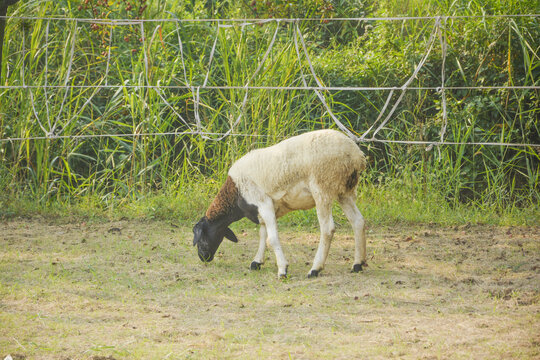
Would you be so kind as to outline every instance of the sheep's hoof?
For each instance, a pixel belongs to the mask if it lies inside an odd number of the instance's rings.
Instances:
[[[319,274],[319,270],[311,270],[308,274],[308,278],[311,278],[318,277]]]
[[[288,273],[288,266],[287,266],[284,273],[278,273],[278,278],[281,280],[285,280],[289,278]]]
[[[253,261],[250,265],[250,270],[260,270],[261,268],[262,263],[259,263],[255,261]]]
[[[363,266],[367,266],[367,263],[365,262],[363,262],[359,264],[354,264],[351,272],[357,273],[363,270]]]

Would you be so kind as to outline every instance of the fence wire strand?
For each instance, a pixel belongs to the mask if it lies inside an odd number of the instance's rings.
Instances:
[[[340,21],[338,22],[361,21],[402,21],[425,20],[435,19],[441,16],[405,16],[381,17],[323,18],[282,18],[268,19],[246,18],[238,18],[222,19],[218,18],[202,19],[190,19],[186,18],[182,19],[177,18],[143,19],[110,19],[88,18],[25,16],[0,16],[0,18],[8,19],[27,20],[33,21],[36,20],[71,21],[76,20],[81,22],[116,25],[132,25],[141,22],[184,22],[188,23],[193,22],[213,22],[232,23],[236,26],[242,26],[245,24],[259,24],[277,20],[290,23],[303,22]],[[485,14],[483,15],[449,15],[444,17],[450,19],[509,18],[540,17],[540,14]]]
[[[69,61],[63,85],[48,85],[48,45],[45,50],[45,85],[29,85],[25,83],[24,65],[22,71],[22,85],[1,85],[0,89],[24,89],[28,91],[33,112],[39,126],[43,132],[44,136],[1,138],[0,142],[6,142],[49,139],[83,139],[95,137],[131,137],[176,135],[196,135],[208,140],[220,141],[229,136],[253,136],[260,137],[265,135],[233,133],[234,129],[239,125],[246,106],[249,91],[254,89],[271,90],[305,90],[314,91],[327,113],[338,127],[357,142],[370,143],[374,142],[385,143],[427,145],[427,151],[438,145],[473,145],[523,147],[539,147],[540,144],[528,144],[493,142],[460,142],[444,141],[448,123],[446,92],[458,90],[540,89],[540,86],[468,86],[446,87],[445,67],[447,54],[446,27],[448,19],[538,17],[540,14],[496,15],[470,16],[433,16],[415,17],[341,18],[327,19],[333,21],[391,21],[434,20],[434,24],[423,56],[406,82],[401,87],[340,87],[324,86],[315,71],[299,26],[300,22],[322,20],[310,18],[289,19],[179,19],[173,15],[173,19],[121,19],[115,20],[103,19],[45,17],[27,17],[23,16],[1,17],[10,20],[46,20],[45,44],[49,41],[50,21],[63,21],[75,23],[71,36]],[[61,135],[67,126],[78,117],[94,97],[103,88],[146,88],[155,91],[164,104],[188,127],[189,131],[158,132],[123,134],[95,134]],[[209,80],[221,28],[242,27],[242,32],[246,26],[275,22],[276,29],[265,53],[255,71],[248,79],[244,86],[228,86],[208,85]],[[375,137],[391,119],[407,90],[434,90],[441,95],[442,124],[439,134],[439,141],[418,141],[379,139]],[[149,64],[144,25],[148,22],[175,22],[185,85],[174,86],[168,85],[152,85],[149,73]],[[76,28],[79,23],[88,23],[108,25],[110,29],[105,76],[95,85],[79,85],[69,84],[74,56],[76,40]],[[141,33],[141,45],[144,59],[145,85],[113,85],[108,82],[114,27],[122,25],[138,25]],[[390,91],[385,103],[372,125],[360,136],[343,124],[334,113],[323,95],[323,91]],[[300,69],[303,86],[255,86],[251,85],[268,58],[273,48],[281,23],[292,23],[294,27],[293,39]],[[215,36],[208,60],[208,68],[202,85],[193,85],[188,79],[179,24],[185,22],[215,22]],[[214,89],[241,90],[245,92],[237,117],[226,132],[204,132],[199,112],[201,89]],[[438,37],[442,55],[441,78],[441,87],[414,87],[410,86],[428,59]],[[179,114],[162,93],[162,89],[189,89],[192,95],[196,130]],[[58,129],[69,91],[78,88],[95,90],[79,110]],[[56,120],[51,124],[48,96],[48,89],[64,90],[64,94]],[[35,100],[32,89],[43,89],[48,128],[42,123],[35,105]],[[300,45],[311,75],[317,86],[308,86],[302,67]],[[401,92],[383,121],[377,127],[369,139],[367,136],[378,123],[389,106],[395,91]],[[26,53],[24,27],[22,41],[23,57]],[[160,27],[155,28],[153,38]]]

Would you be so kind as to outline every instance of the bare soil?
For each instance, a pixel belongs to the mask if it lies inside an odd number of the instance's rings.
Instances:
[[[190,358],[347,359],[365,358],[374,359],[400,358],[407,359],[536,359],[540,358],[540,227],[518,227],[407,225],[369,229],[368,234],[369,267],[359,274],[351,273],[354,243],[348,227],[338,228],[324,272],[316,279],[306,279],[318,242],[318,231],[281,230],[281,240],[289,263],[290,279],[278,280],[273,253],[267,251],[267,261],[259,272],[247,270],[257,247],[257,228],[244,221],[234,228],[240,240],[238,244],[224,242],[212,264],[200,263],[192,244],[191,229],[166,222],[123,221],[111,223],[58,224],[43,220],[20,219],[0,222],[0,360],[9,354],[14,359],[186,359]]]

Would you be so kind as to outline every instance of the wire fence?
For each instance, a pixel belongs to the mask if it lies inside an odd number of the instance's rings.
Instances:
[[[73,21],[114,25],[131,25],[136,23],[153,22],[208,22],[235,23],[241,26],[278,21],[291,23],[308,21],[311,22],[319,22],[323,19],[317,18],[278,18],[270,19],[248,18],[236,18],[222,19],[218,18],[198,19],[192,19],[186,18],[182,19],[176,18],[173,14],[173,18],[145,19],[111,19],[89,18],[59,17],[20,16],[0,16],[0,18],[10,19],[29,20]],[[335,21],[399,21],[422,20],[432,20],[437,18],[450,19],[478,19],[501,18],[523,18],[540,17],[540,14],[485,14],[483,15],[448,15],[426,16],[405,16],[383,17],[365,17],[329,18],[324,20]]]
[[[196,135],[208,140],[220,141],[228,136],[263,136],[265,135],[239,133],[234,131],[242,120],[249,94],[251,90],[313,91],[328,114],[337,127],[356,141],[367,143],[371,142],[422,145],[428,150],[441,145],[472,145],[518,147],[540,147],[540,144],[496,142],[472,142],[446,141],[446,133],[448,121],[447,92],[463,90],[539,90],[540,86],[531,85],[525,86],[505,85],[483,86],[446,86],[445,64],[447,59],[447,41],[445,32],[447,21],[452,19],[540,17],[538,13],[513,15],[453,16],[335,18],[330,21],[404,21],[421,20],[434,21],[421,59],[403,85],[390,87],[325,86],[316,72],[299,24],[308,21],[320,21],[320,19],[180,19],[176,18],[164,19],[143,19],[139,20],[45,17],[27,17],[19,16],[7,18],[9,20],[46,21],[45,39],[49,39],[50,23],[54,21],[74,22],[76,28],[78,23],[89,23],[110,26],[109,44],[106,56],[106,68],[103,82],[96,85],[89,84],[79,85],[70,81],[78,32],[73,30],[70,39],[67,70],[62,84],[48,84],[45,76],[45,83],[38,85],[24,83],[25,75],[22,84],[8,84],[0,86],[5,91],[22,90],[27,92],[35,119],[44,135],[0,138],[0,142],[8,142],[50,139],[76,139],[106,137],[130,137],[180,135]],[[103,88],[114,89],[148,89],[154,91],[161,100],[189,130],[164,132],[88,134],[66,135],[62,133],[77,116],[64,120],[58,116],[53,120],[49,114],[49,108],[46,100],[46,120],[41,116],[36,108],[34,90],[43,90],[47,96],[46,90],[64,90],[63,97],[60,93],[60,115],[66,103],[69,92],[74,89],[85,89],[94,90],[77,111],[78,116],[90,104],[94,96]],[[209,85],[209,80],[218,42],[219,32],[223,29],[234,27],[244,28],[267,23],[276,23],[276,28],[265,52],[254,71],[243,86],[225,85]],[[441,98],[442,124],[437,139],[426,141],[386,139],[376,137],[395,117],[396,111],[407,91],[426,90],[435,91]],[[177,24],[178,45],[182,66],[181,73],[184,85],[153,85],[150,78],[149,61],[147,53],[147,40],[144,23],[162,23],[172,22]],[[111,52],[114,26],[139,26],[144,57],[144,84],[110,84],[107,77],[111,64]],[[307,74],[300,68],[302,86],[257,86],[252,84],[274,50],[274,46],[280,27],[284,22],[294,26],[293,37],[294,48],[299,64],[306,63]],[[389,91],[387,99],[375,121],[359,136],[357,131],[346,126],[334,112],[326,98],[331,91]],[[178,25],[185,22],[204,22],[214,24],[215,32],[213,43],[207,63],[207,72],[202,83],[198,84],[190,83],[186,68],[186,54]],[[240,105],[240,112],[228,130],[223,132],[206,132],[200,114],[200,90],[236,90],[245,92]],[[441,49],[442,63],[440,70],[441,85],[437,86],[411,86],[430,57],[437,40]],[[188,122],[168,100],[163,90],[183,89],[189,90],[192,98],[195,123]],[[44,67],[47,73],[49,57],[47,52]],[[317,86],[308,86],[308,78],[315,82]],[[24,43],[25,37],[23,36],[23,53],[29,51]],[[394,94],[399,94],[398,98],[394,101]]]

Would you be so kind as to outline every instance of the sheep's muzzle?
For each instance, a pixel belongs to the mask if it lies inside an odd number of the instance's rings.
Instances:
[[[204,262],[211,262],[214,258],[214,254],[208,252],[204,252],[199,250],[198,253],[198,255],[201,261]]]

